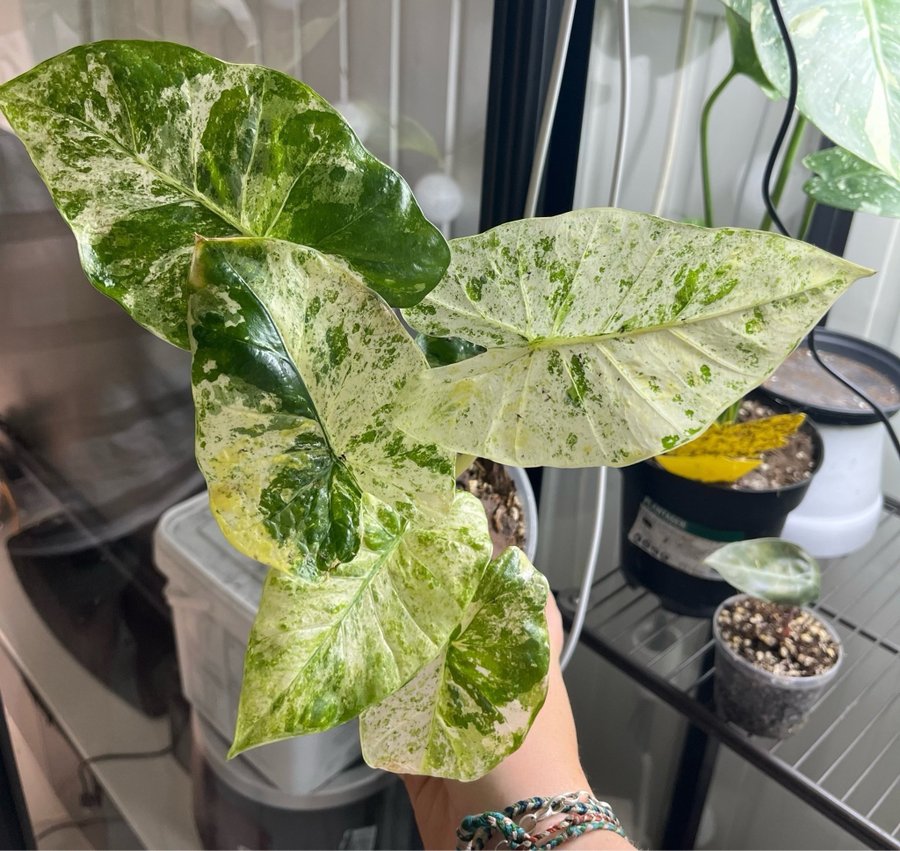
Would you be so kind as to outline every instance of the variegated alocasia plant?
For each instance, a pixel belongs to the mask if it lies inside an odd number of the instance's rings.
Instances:
[[[775,368],[839,293],[865,270],[809,246],[771,235],[730,229],[713,231],[619,210],[590,210],[508,225],[448,244],[422,215],[402,178],[367,153],[338,114],[305,85],[262,67],[226,64],[178,44],[103,42],[70,50],[0,87],[0,107],[25,144],[76,236],[87,277],[149,330],[192,351],[198,461],[208,481],[211,509],[232,544],[271,567],[249,642],[233,753],[284,737],[319,732],[359,715],[363,751],[371,765],[469,780],[486,772],[521,743],[544,699],[550,657],[545,619],[546,581],[515,547],[494,559],[484,511],[472,495],[453,492],[456,455],[479,454],[504,462],[566,466],[631,463],[687,441]],[[420,335],[415,341],[388,305],[400,305]]]

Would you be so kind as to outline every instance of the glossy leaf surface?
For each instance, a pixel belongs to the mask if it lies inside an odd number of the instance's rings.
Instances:
[[[209,484],[211,507],[230,542],[246,554],[272,566],[308,574],[336,559],[347,562],[359,545],[359,499],[363,491],[393,505],[414,498],[423,506],[446,507],[452,496],[455,457],[433,445],[416,442],[398,430],[392,419],[392,402],[406,381],[426,368],[425,359],[388,306],[343,262],[303,247],[275,240],[239,238],[198,242],[190,279],[195,288],[190,304],[194,394],[197,413],[197,458]]]
[[[820,569],[816,560],[796,544],[777,538],[760,538],[726,544],[705,559],[704,563],[713,568],[729,583],[743,592],[780,604],[801,605],[817,601],[820,591]]]
[[[675,475],[692,480],[710,483],[717,482],[734,482],[755,469],[762,463],[762,459],[705,454],[685,456],[665,454],[657,457],[656,460],[662,468]]]
[[[799,85],[798,109],[823,133],[838,145],[900,180],[900,30],[896,0],[853,0],[837,3],[827,0],[783,0],[781,6],[797,57]],[[787,96],[789,79],[786,53],[769,0],[725,0],[726,4],[750,21],[755,49],[765,75],[783,96]]]
[[[546,695],[549,647],[544,610],[548,589],[546,579],[534,569],[520,550],[511,547],[489,565],[459,627],[439,655],[422,669],[411,682],[360,716],[360,731],[364,757],[370,765],[396,772],[473,780],[485,774],[521,744]]]
[[[421,304],[404,315],[416,329],[431,335],[462,337],[487,348],[485,354],[417,376],[401,394],[399,424],[421,439],[439,440],[454,451],[488,457],[506,464],[572,467],[604,464],[621,466],[674,448],[706,428],[720,412],[769,375],[841,292],[855,279],[871,272],[800,242],[765,233],[732,229],[709,230],[627,211],[599,209],[506,224],[484,234],[452,241],[452,263],[444,280]]]
[[[76,234],[84,268],[95,287],[121,303],[139,323],[178,346],[187,347],[187,273],[195,234],[211,237],[241,234],[282,238],[343,258],[393,305],[412,306],[439,280],[449,259],[446,244],[438,231],[423,217],[402,178],[366,152],[339,114],[308,87],[283,74],[259,66],[227,64],[185,46],[159,42],[109,41],[73,48],[0,87],[0,108],[28,149],[60,210]]]
[[[818,202],[841,209],[863,212],[881,216],[900,217],[900,180],[889,175],[841,148],[831,148],[807,156],[803,161],[805,166],[814,172],[814,176],[804,184],[804,191]]]
[[[483,352],[484,348],[458,337],[447,338],[430,336],[423,334],[417,334],[414,340],[425,355],[430,367],[444,366],[460,362]]]
[[[363,498],[363,543],[355,559],[310,582],[281,571],[270,571],[248,645],[237,727],[231,754],[280,738],[325,730],[349,720],[402,686],[438,654],[462,618],[491,556],[491,542],[483,509],[475,496],[459,493],[446,517],[436,523],[427,523],[419,516],[409,520],[366,494]]]

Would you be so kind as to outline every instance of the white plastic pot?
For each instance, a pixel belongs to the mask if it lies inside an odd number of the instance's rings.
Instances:
[[[882,509],[882,469],[885,440],[884,427],[875,412],[832,378],[813,360],[804,343],[763,385],[762,390],[788,409],[805,411],[821,433],[824,447],[824,460],[803,501],[788,517],[781,536],[800,545],[815,557],[828,558],[845,555],[863,547],[874,535]],[[837,357],[831,364],[869,395],[879,399],[889,417],[900,409],[897,391],[900,386],[900,359],[893,352],[862,339],[819,327],[815,333],[816,348],[823,355]]]
[[[882,511],[882,469],[885,432],[881,423],[865,425],[827,425],[816,422],[825,446],[825,458],[817,476],[813,479],[801,505],[789,514],[781,536],[801,546],[814,556],[821,558],[837,557],[860,549],[873,537]]]

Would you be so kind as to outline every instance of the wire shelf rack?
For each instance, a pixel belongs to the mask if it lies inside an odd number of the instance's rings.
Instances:
[[[710,620],[677,615],[662,608],[656,597],[643,589],[629,587],[618,568],[607,572],[595,581],[581,641],[684,715],[703,739],[723,743],[872,848],[900,848],[900,503],[888,499],[875,537],[863,550],[843,558],[823,561],[822,595],[814,608],[834,624],[843,642],[845,658],[840,674],[814,707],[808,722],[791,736],[778,740],[752,736],[716,715],[711,692],[715,670]],[[578,601],[577,589],[558,593],[559,605],[568,626]],[[702,779],[692,778],[695,819],[698,823],[706,793]],[[671,836],[666,847],[689,847],[691,843],[676,846]],[[686,744],[682,757],[682,770],[689,755]]]

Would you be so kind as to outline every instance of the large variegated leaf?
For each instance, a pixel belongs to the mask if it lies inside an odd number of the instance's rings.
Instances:
[[[838,295],[855,279],[871,272],[808,245],[771,234],[733,229],[710,230],[622,210],[582,210],[552,218],[510,223],[481,235],[453,240],[451,265],[444,280],[419,306],[404,313],[410,323],[425,334],[462,337],[489,349],[484,354],[416,376],[399,397],[398,423],[420,439],[435,439],[457,452],[482,455],[504,463],[569,467],[600,464],[625,465],[673,448],[705,428],[722,410],[770,375]]]
[[[360,728],[363,755],[370,765],[396,772],[472,780],[484,775],[521,744],[545,698],[549,660],[549,645],[544,610],[548,585],[519,549],[510,548],[489,565],[458,630],[436,658],[426,665],[408,684],[362,714]]]
[[[109,41],[73,48],[0,87],[0,108],[25,144],[78,241],[83,265],[94,287],[120,302],[139,323],[172,342],[186,348],[186,278],[195,233],[210,237],[241,234],[281,238],[344,258],[393,305],[413,305],[438,281],[450,257],[442,237],[423,217],[404,181],[363,148],[341,116],[311,89],[285,75],[259,66],[227,64],[184,46],[165,43]]]
[[[307,573],[335,559],[347,561],[358,548],[360,492],[365,491],[392,505],[415,498],[419,505],[445,508],[452,496],[454,467],[453,454],[405,436],[393,423],[391,407],[398,391],[412,376],[427,368],[423,355],[390,309],[344,262],[292,243],[252,238],[199,241],[191,273],[190,328],[194,353],[193,379],[197,421],[197,458],[209,484],[211,507],[229,540],[246,554],[273,566]]]
[[[842,209],[864,212],[881,216],[900,217],[900,179],[895,178],[841,148],[831,148],[807,156],[804,160],[804,165],[814,172],[814,176],[804,184],[804,191],[818,202]]]
[[[231,753],[285,737],[325,730],[344,722],[405,684],[440,651],[466,611],[491,555],[491,542],[483,509],[477,498],[463,492],[456,496],[450,512],[435,525],[423,525],[421,516],[409,520],[366,494],[363,498],[364,541],[355,559],[311,582],[280,571],[270,571],[247,649],[237,727]]]
[[[798,108],[816,127],[837,144],[896,178],[900,178],[900,14],[895,0],[782,0],[781,6],[797,57],[799,86]],[[784,96],[788,93],[789,79],[786,52],[768,0],[750,0],[750,19],[756,51],[765,75]],[[740,14],[747,15],[747,1],[736,4],[725,1]]]

